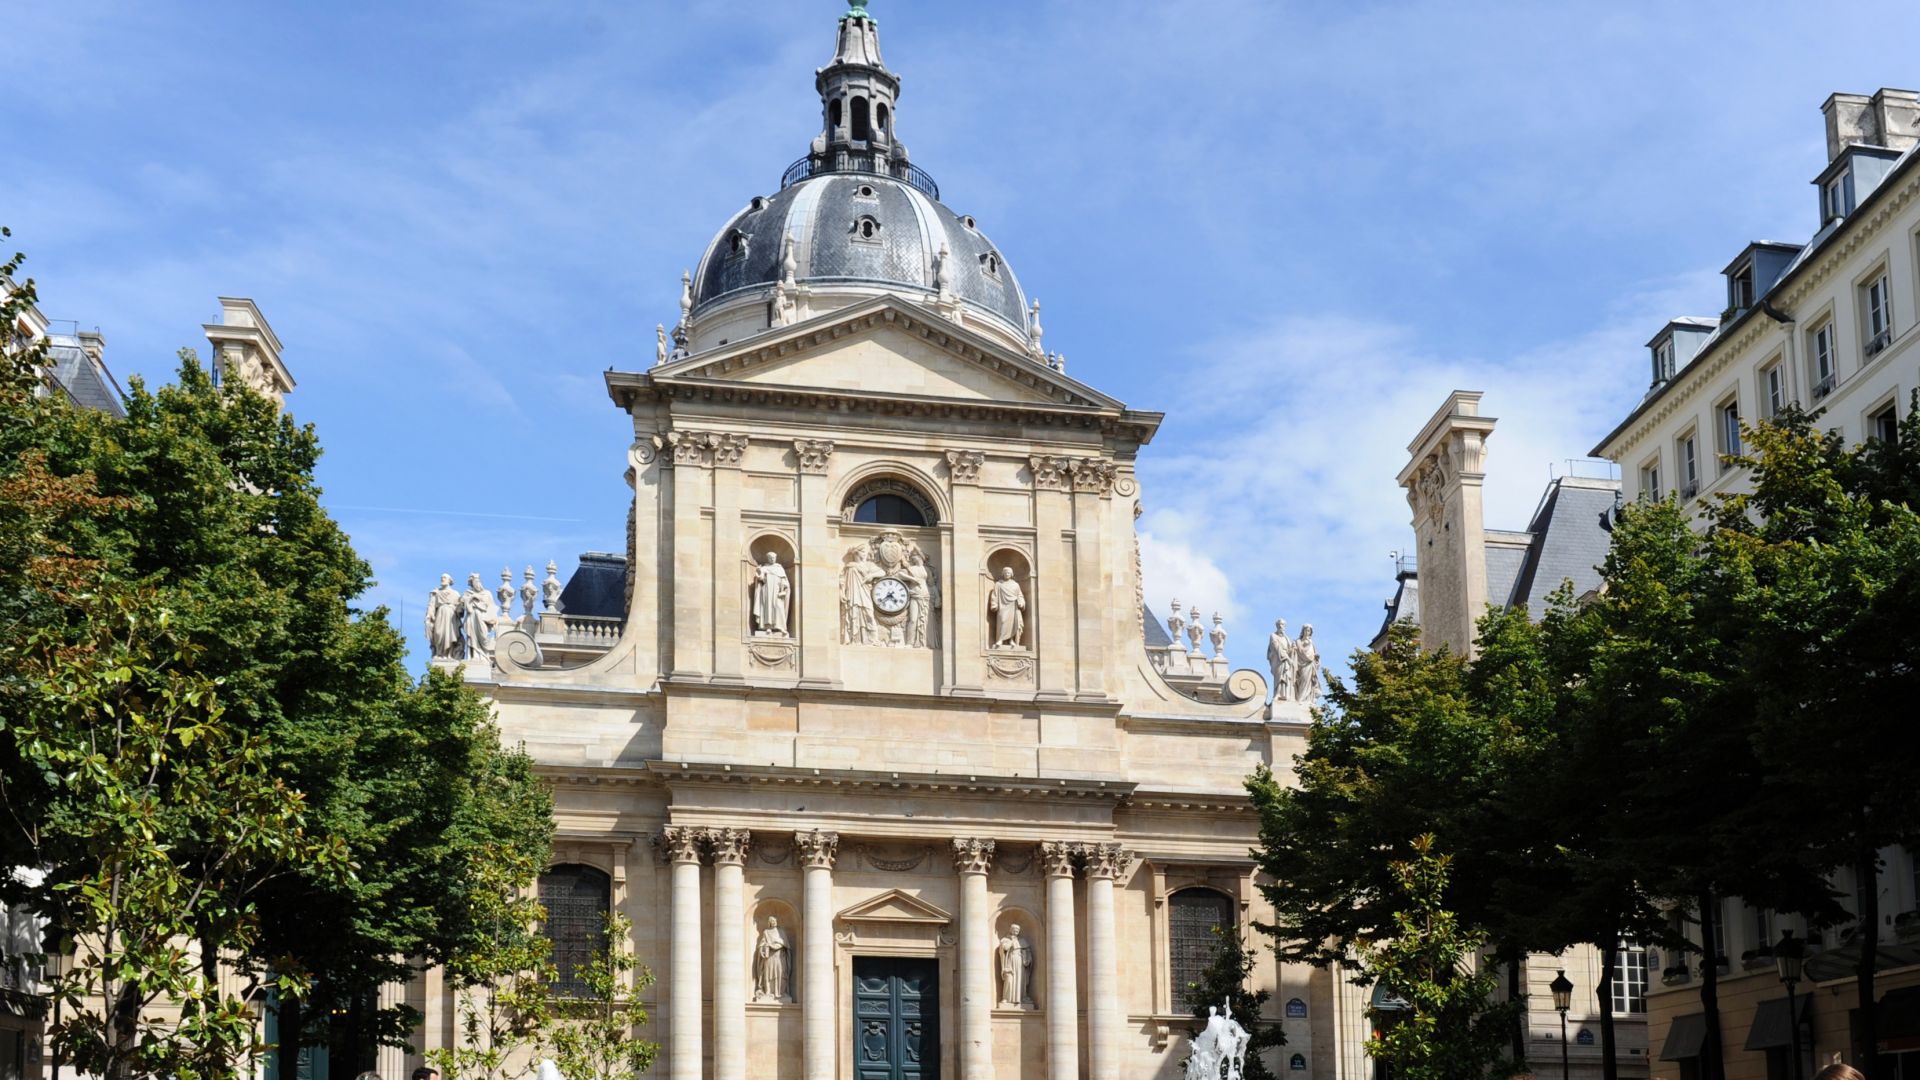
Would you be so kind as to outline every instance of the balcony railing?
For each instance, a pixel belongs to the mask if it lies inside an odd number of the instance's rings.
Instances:
[[[1699,489],[1698,482],[1694,483],[1688,483],[1681,488],[1680,497],[1682,501],[1689,501],[1693,499],[1697,496]]]
[[[1870,359],[1883,351],[1890,345],[1892,337],[1890,328],[1881,331],[1870,339],[1864,347],[1864,356]]]
[[[1816,382],[1811,391],[1815,400],[1819,400],[1831,394],[1837,386],[1837,375],[1831,373]]]
[[[618,641],[624,627],[624,619],[607,617],[564,615],[565,633],[565,644],[570,645],[597,647],[610,647]]]
[[[791,165],[782,176],[781,190],[814,176],[833,173],[858,173],[887,176],[907,183],[936,201],[940,198],[938,185],[925,171],[907,162],[894,161],[884,150],[839,148],[802,158]]]

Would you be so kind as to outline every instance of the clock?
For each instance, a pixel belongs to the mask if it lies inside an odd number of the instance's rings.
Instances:
[[[897,578],[884,577],[875,581],[872,586],[872,596],[875,608],[886,615],[894,615],[904,611],[908,603],[909,593],[906,585]]]

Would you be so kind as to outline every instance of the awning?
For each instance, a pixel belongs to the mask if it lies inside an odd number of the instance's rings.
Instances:
[[[1756,1012],[1743,1048],[1749,1051],[1792,1047],[1792,1031],[1788,1018],[1788,1001],[1785,997],[1761,1002]],[[1811,1011],[1811,994],[1797,996],[1794,1002],[1800,1023],[1805,1024]],[[1802,1046],[1811,1045],[1803,1038]]]
[[[1855,978],[1863,948],[1861,944],[1849,944],[1837,947],[1825,949],[1807,957],[1804,968],[1805,978],[1810,982],[1818,983]],[[1876,945],[1875,970],[1882,971],[1895,967],[1920,964],[1920,942],[1882,941]]]
[[[1659,1059],[1663,1061],[1680,1061],[1697,1057],[1701,1054],[1706,1032],[1705,1017],[1701,1012],[1674,1017]]]

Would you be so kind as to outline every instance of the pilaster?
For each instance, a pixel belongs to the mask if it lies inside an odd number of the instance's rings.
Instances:
[[[980,471],[986,458],[984,452],[948,449],[945,454],[949,472],[952,529],[945,572],[947,587],[946,635],[947,685],[950,693],[968,695],[981,694],[985,676],[981,650],[985,638],[980,583],[985,554],[979,530],[981,511]]]
[[[1072,527],[1071,484],[1072,459],[1053,456],[1030,457],[1035,499],[1037,610],[1030,622],[1037,658],[1037,698],[1067,699],[1072,693],[1072,667],[1075,659],[1075,620],[1074,567],[1069,534]]]
[[[794,600],[799,606],[800,680],[803,685],[826,686],[836,682],[839,641],[837,590],[839,559],[830,542],[828,525],[831,508],[827,505],[834,443],[826,440],[795,440],[793,445],[798,471],[799,538],[796,559],[799,580]]]

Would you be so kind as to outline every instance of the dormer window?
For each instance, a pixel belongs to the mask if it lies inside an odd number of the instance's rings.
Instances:
[[[1752,307],[1755,300],[1754,273],[1752,265],[1749,261],[1728,276],[1729,317],[1734,317]]]
[[[986,252],[979,256],[982,271],[991,279],[996,281],[1000,280],[1000,270],[1001,264],[996,252]]]
[[[961,217],[961,222],[968,230],[977,230],[976,219],[971,215],[966,215]]]
[[[881,224],[876,218],[870,215],[865,215],[856,220],[853,230],[854,238],[858,241],[873,243],[878,243],[881,230]]]
[[[750,235],[738,229],[734,229],[729,233],[728,242],[728,258],[743,258],[748,254],[750,246]]]
[[[877,199],[877,190],[871,185],[862,184],[856,191],[856,197],[863,199]]]
[[[1846,217],[1853,211],[1855,195],[1854,181],[1851,169],[1846,169],[1825,183],[1822,193],[1823,213],[1823,224]]]
[[[763,210],[767,204],[767,199],[762,196],[754,196],[750,202],[750,212],[759,212]]]
[[[1674,359],[1674,345],[1670,336],[1656,344],[1653,351],[1653,383],[1658,384],[1672,379],[1676,373]]]

